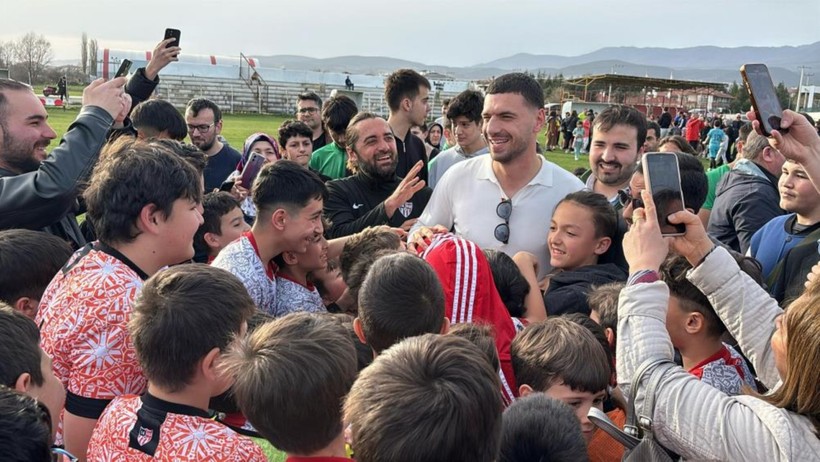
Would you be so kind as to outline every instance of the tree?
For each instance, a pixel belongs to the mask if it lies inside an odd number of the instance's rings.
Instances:
[[[775,90],[777,97],[780,102],[782,108],[788,108],[790,104],[790,97],[789,92],[785,84],[781,81],[777,86]]]
[[[87,34],[83,31],[81,39],[81,65],[82,71],[85,75],[87,73],[88,61],[88,38]]]
[[[733,82],[729,88],[728,93],[732,95],[734,99],[733,100],[729,107],[730,112],[738,113],[742,113],[750,109],[751,105],[749,96],[745,86],[740,86],[737,82]]]
[[[88,74],[97,75],[97,62],[98,44],[96,39],[91,39],[88,44]]]
[[[14,59],[23,66],[28,75],[28,84],[38,82],[43,72],[52,59],[52,51],[50,42],[43,36],[30,32],[14,43]]]
[[[10,42],[8,43],[0,41],[0,68],[10,68],[12,63],[12,43]]]

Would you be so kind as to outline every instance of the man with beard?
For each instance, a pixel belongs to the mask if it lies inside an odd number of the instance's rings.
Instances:
[[[346,132],[346,150],[355,173],[348,177],[328,182],[328,197],[324,209],[324,216],[333,223],[327,233],[329,238],[351,235],[371,226],[386,225],[407,230],[413,225],[426,206],[432,192],[418,176],[424,164],[419,160],[404,179],[396,175],[398,156],[395,137],[388,122],[374,114],[364,112],[358,114],[351,120]]]
[[[116,117],[121,122],[130,109],[130,98],[122,95],[126,78],[117,78],[105,83],[102,79],[92,82],[83,92],[83,108],[64,136],[59,146],[48,155],[46,148],[57,135],[47,122],[48,114],[29,86],[12,80],[0,80],[0,229],[23,228],[37,230],[41,229],[64,239],[77,248],[86,243],[76,223],[78,185],[86,182],[97,160],[101,147],[106,143],[106,135]]]
[[[647,121],[643,114],[631,107],[616,105],[607,108],[595,117],[594,126],[589,155],[590,169],[581,178],[586,181],[586,188],[605,196],[617,211],[622,208],[618,198],[618,191],[627,187],[636,165],[644,151],[647,134]]]
[[[302,122],[308,126],[312,132],[311,138],[312,142],[312,147],[311,152],[315,151],[323,147],[329,143],[329,136],[324,130],[322,119],[322,100],[315,92],[310,91],[301,93],[297,97],[297,107],[296,114],[298,121]]]
[[[399,69],[387,77],[385,81],[385,99],[389,107],[390,113],[387,121],[394,134],[398,155],[396,174],[400,176],[410,176],[409,173],[420,160],[423,164],[419,176],[423,181],[428,181],[428,173],[426,149],[422,140],[414,136],[410,132],[412,125],[423,125],[431,109],[429,102],[429,93],[431,86],[427,78],[410,69]]]
[[[474,242],[483,249],[496,249],[512,256],[521,251],[531,252],[538,258],[539,277],[543,277],[550,270],[547,237],[550,226],[551,214],[558,202],[568,194],[583,189],[583,184],[573,174],[546,160],[536,152],[536,138],[543,128],[546,120],[543,89],[532,77],[522,73],[513,73],[500,76],[491,82],[486,92],[482,114],[482,131],[489,145],[490,155],[477,157],[455,164],[438,183],[427,207],[410,233],[409,241],[418,248],[426,248],[434,232],[453,230],[459,236]]]
[[[218,137],[221,133],[222,127],[222,116],[220,108],[212,101],[204,98],[196,98],[189,101],[186,108],[185,117],[189,136],[192,143],[205,153],[208,159],[204,174],[205,191],[209,192],[219,188],[226,179],[236,168],[241,159],[241,153],[220,141]],[[248,189],[251,185],[243,185]]]

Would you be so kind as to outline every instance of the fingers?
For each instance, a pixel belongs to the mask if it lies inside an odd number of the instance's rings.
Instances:
[[[99,78],[94,80],[83,90],[88,90],[93,89],[99,86],[104,83],[106,82],[103,78]]]
[[[644,217],[643,218],[647,220],[647,223],[651,224],[658,225],[656,210],[656,207],[652,196],[649,191],[649,190],[645,189],[641,191],[641,196],[644,203],[643,213]],[[641,209],[636,209],[637,212]],[[634,212],[633,217],[634,219]]]
[[[420,180],[417,176],[420,172],[424,165],[422,161],[418,161],[408,172],[402,181],[403,183],[407,182],[408,183],[414,180]]]

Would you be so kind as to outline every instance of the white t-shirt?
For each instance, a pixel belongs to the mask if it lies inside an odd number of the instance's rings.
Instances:
[[[509,221],[510,235],[507,245],[499,241],[494,236],[494,229],[505,221],[496,214],[496,206],[506,197],[492,169],[492,156],[486,155],[463,161],[451,167],[440,179],[426,208],[411,231],[410,236],[421,226],[441,225],[453,231],[459,236],[474,242],[484,249],[496,249],[511,256],[520,251],[528,251],[539,259],[539,278],[545,276],[550,270],[547,240],[552,214],[558,202],[568,194],[584,189],[584,185],[576,176],[544,159],[537,175],[511,198],[513,208]]]

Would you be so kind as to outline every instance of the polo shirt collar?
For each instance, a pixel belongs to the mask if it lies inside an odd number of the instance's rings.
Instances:
[[[537,174],[526,186],[535,185],[539,185],[548,187],[552,187],[554,183],[554,177],[552,168],[542,156],[540,159],[541,165]],[[481,157],[482,166],[477,173],[476,178],[480,180],[488,180],[494,183],[499,184],[496,176],[492,168],[492,164],[493,160],[490,154]]]

